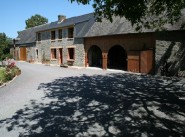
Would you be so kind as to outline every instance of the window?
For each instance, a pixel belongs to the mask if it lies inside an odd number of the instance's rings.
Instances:
[[[74,36],[73,37],[74,30],[73,26],[72,28],[68,28],[68,38],[73,38]]]
[[[51,49],[51,59],[56,59],[57,57],[57,50],[55,49]]]
[[[62,39],[62,29],[59,29],[58,32],[58,39]]]
[[[51,40],[55,40],[56,36],[55,35],[55,31],[51,31]]]
[[[37,41],[41,41],[41,33],[37,33]]]
[[[36,57],[38,60],[38,49],[36,49]]]
[[[75,53],[74,48],[68,48],[68,59],[72,60],[76,59],[74,58],[75,56],[74,55]]]

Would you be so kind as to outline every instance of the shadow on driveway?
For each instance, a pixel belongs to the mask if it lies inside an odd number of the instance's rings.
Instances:
[[[31,105],[18,111],[12,118],[0,121],[0,123],[6,123],[8,131],[21,129],[20,137],[50,137],[83,136],[132,136],[137,137],[144,136],[142,137],[151,136],[159,137],[172,136],[181,136],[185,135],[185,100],[181,99],[185,94],[178,86],[173,83],[178,82],[174,79],[163,79],[159,77],[141,76],[129,74],[109,74],[105,76],[100,75],[88,76],[84,75],[80,77],[72,77],[57,79],[50,83],[41,83],[37,90],[45,90],[45,97],[41,99],[44,102],[40,102],[32,100]],[[47,101],[50,99],[54,99],[51,101]]]

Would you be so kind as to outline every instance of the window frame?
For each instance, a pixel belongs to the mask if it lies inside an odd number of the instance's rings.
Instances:
[[[67,47],[68,53],[68,60],[75,60],[75,48],[73,47],[69,47],[68,49]],[[70,53],[71,51],[71,49],[73,53]],[[72,54],[72,58],[71,59],[71,54]]]
[[[51,58],[52,60],[56,60],[57,58],[57,48],[52,48],[50,49],[51,51]]]
[[[68,30],[68,37],[69,39],[73,39],[74,37],[74,27],[69,27]]]
[[[37,40],[39,43],[42,39],[42,37],[40,32],[38,32],[37,35]]]
[[[63,30],[62,29],[58,29],[58,39],[61,40],[63,39]]]
[[[56,39],[56,32],[57,31],[53,30],[51,32],[51,41],[55,41]]]

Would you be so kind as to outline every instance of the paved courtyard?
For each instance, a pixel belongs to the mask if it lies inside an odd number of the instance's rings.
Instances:
[[[7,86],[0,88],[0,137],[58,137],[75,136],[79,137],[84,136],[129,136],[142,137],[153,136],[157,137],[174,136],[185,136],[185,86],[183,89],[182,84],[185,83],[183,79],[171,78],[167,78],[125,73],[121,71],[107,71],[81,68],[83,69],[53,67],[36,64],[31,64],[23,62],[17,62],[17,64],[22,71],[22,74],[9,84]]]

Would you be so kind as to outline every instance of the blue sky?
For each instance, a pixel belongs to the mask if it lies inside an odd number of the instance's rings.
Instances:
[[[91,5],[78,5],[76,2],[72,4],[67,0],[2,0],[0,6],[0,33],[5,32],[8,37],[13,38],[17,37],[17,31],[20,31],[25,29],[25,21],[33,15],[38,14],[47,18],[49,22],[57,21],[58,15],[62,14],[67,16],[67,18],[93,12],[93,9]]]

